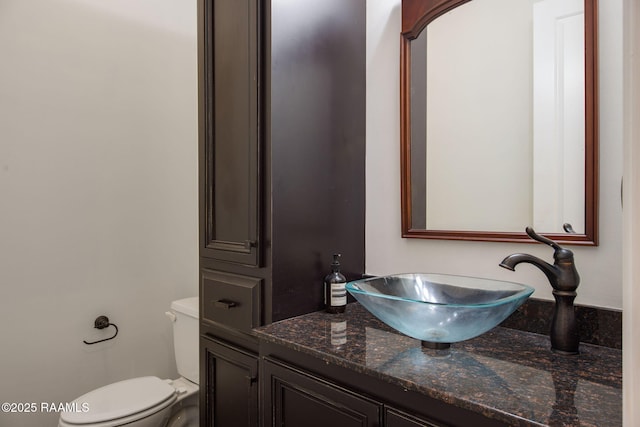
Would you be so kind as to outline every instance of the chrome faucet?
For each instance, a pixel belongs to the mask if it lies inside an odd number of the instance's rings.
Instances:
[[[552,240],[537,234],[531,227],[527,227],[526,232],[531,238],[539,242],[544,243],[554,248],[554,264],[552,265],[532,255],[520,253],[509,255],[500,263],[501,267],[514,271],[516,266],[521,263],[529,263],[537,267],[545,274],[553,288],[553,293],[555,300],[555,309],[550,331],[551,349],[557,352],[567,354],[579,354],[579,339],[573,301],[577,295],[576,290],[581,280],[575,266],[573,252],[560,246]]]

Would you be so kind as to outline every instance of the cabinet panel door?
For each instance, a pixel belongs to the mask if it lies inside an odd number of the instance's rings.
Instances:
[[[201,370],[201,388],[204,384],[204,390],[201,389],[201,419],[204,426],[227,427],[258,427],[258,360],[256,356],[209,339],[201,338],[202,357]]]
[[[330,426],[351,427],[380,426],[380,404],[309,374],[280,364],[265,360],[263,364],[264,374],[265,411],[264,420],[271,420],[273,427],[323,427]]]
[[[427,421],[405,413],[396,409],[386,408],[385,411],[385,427],[440,427],[440,426],[431,422]]]
[[[202,2],[202,39],[200,57],[202,64],[201,89],[201,176],[201,256],[247,265],[258,265],[260,252],[258,167],[259,163],[258,110],[258,2],[254,0],[214,0]]]

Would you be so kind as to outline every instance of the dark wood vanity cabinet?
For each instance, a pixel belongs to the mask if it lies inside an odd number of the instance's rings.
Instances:
[[[310,349],[295,350],[287,346],[261,340],[259,347],[260,361],[261,415],[262,427],[302,426],[404,427],[506,427],[505,423],[440,400],[429,397],[419,392],[408,390],[403,387],[352,369],[336,365],[307,353]]]
[[[246,425],[247,410],[232,410],[239,418],[214,415],[235,406],[221,406],[223,393],[214,393],[216,380],[235,377],[245,385],[240,366],[228,362],[250,355],[257,356],[257,340],[250,334],[251,328],[323,308],[323,277],[329,273],[333,253],[341,253],[342,271],[348,279],[360,278],[364,271],[365,168],[365,38],[365,0],[282,1],[260,0],[198,0],[199,158],[199,225],[201,340],[201,401],[202,425],[231,426]],[[219,344],[225,348],[225,357],[220,359]]]
[[[264,400],[263,407],[263,427],[290,426],[319,427],[331,426],[350,427],[443,427],[445,424],[435,424],[387,405],[381,401],[376,400],[319,376],[292,365],[267,357],[262,360],[262,384]]]

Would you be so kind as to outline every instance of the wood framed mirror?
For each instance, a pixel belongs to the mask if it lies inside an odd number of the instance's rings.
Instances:
[[[401,69],[401,187],[402,237],[411,238],[519,242],[532,242],[524,232],[526,225],[557,242],[580,245],[598,245],[598,159],[597,0],[402,0]]]

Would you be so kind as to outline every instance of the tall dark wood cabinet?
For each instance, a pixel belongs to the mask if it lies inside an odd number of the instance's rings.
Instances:
[[[349,280],[364,274],[365,169],[365,0],[290,1],[286,0],[198,0],[200,264],[201,342],[201,426],[259,426],[259,413],[257,341],[250,332],[253,327],[323,308],[323,277],[330,272],[332,253],[341,253],[342,270]]]

